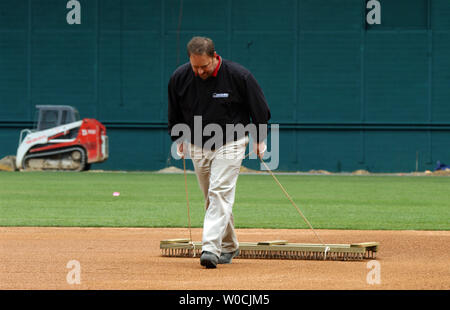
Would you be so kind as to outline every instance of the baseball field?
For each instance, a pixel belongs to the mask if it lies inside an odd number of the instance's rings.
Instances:
[[[171,238],[189,238],[184,174],[165,174],[145,172],[27,173],[0,172],[0,289],[72,289],[227,290],[279,290],[354,289],[358,290],[449,289],[450,285],[450,178],[445,176],[385,175],[321,175],[281,174],[277,177],[325,243],[351,243],[375,241],[380,244],[375,265],[368,260],[356,262],[288,260],[234,259],[232,265],[220,265],[214,270],[202,269],[197,258],[162,257],[159,248],[160,240]],[[285,240],[302,243],[317,243],[317,239],[271,177],[266,174],[241,174],[238,180],[234,213],[239,241]],[[197,184],[195,174],[189,173],[187,179],[193,240],[200,241],[204,211],[203,197]]]

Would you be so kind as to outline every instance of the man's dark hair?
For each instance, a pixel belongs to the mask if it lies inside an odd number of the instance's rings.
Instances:
[[[188,56],[189,58],[191,54],[199,55],[201,55],[205,54],[211,57],[215,57],[214,56],[215,49],[213,41],[209,38],[196,36],[197,37],[194,37],[189,41],[187,45],[187,50]]]

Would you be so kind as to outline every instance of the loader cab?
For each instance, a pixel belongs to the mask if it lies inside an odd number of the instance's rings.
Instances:
[[[40,131],[55,127],[66,124],[72,123],[80,120],[79,112],[75,108],[71,106],[59,105],[36,105],[37,110],[36,115],[37,120],[35,128],[36,128],[36,131]]]

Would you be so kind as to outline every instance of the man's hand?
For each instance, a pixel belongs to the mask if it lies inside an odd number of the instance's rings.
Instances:
[[[182,159],[183,158],[185,157],[184,152],[184,143],[177,143],[177,151],[178,157],[179,155]]]
[[[253,151],[256,155],[262,159],[267,148],[265,143],[263,142],[258,143],[254,142],[253,145]]]

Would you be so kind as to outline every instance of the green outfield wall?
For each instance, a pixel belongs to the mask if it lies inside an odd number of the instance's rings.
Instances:
[[[20,129],[33,127],[35,106],[41,104],[65,104],[75,106],[83,117],[95,118],[106,125],[110,141],[110,158],[106,163],[94,165],[92,169],[133,170],[156,170],[173,165],[181,167],[181,162],[170,157],[170,141],[167,131],[167,82],[174,68],[187,61],[185,45],[193,35],[210,36],[216,43],[216,50],[223,57],[240,63],[252,71],[262,87],[272,110],[272,124],[278,124],[280,129],[279,170],[305,171],[322,169],[337,172],[365,169],[374,172],[392,172],[434,169],[437,161],[450,163],[450,0],[227,0],[223,1],[163,0],[0,0],[0,157],[16,153]],[[251,168],[259,167],[257,160],[246,160],[245,165]]]

